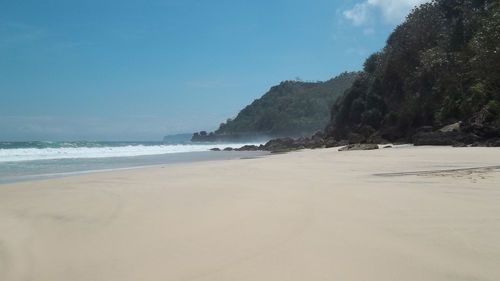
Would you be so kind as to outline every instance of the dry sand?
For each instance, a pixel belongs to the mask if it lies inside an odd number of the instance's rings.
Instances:
[[[316,280],[364,281],[377,280],[500,280],[500,169],[484,167],[500,165],[500,148],[466,148],[408,147],[367,151],[339,152],[335,149],[311,150],[254,159],[218,161],[82,175],[46,180],[0,185],[0,280],[87,281],[209,280],[287,280],[311,281]],[[483,167],[479,169],[461,170],[461,168]]]

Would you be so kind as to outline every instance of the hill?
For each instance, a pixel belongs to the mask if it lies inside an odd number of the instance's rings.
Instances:
[[[437,0],[422,5],[411,12],[403,23],[396,28],[389,37],[385,47],[379,52],[373,54],[365,61],[363,70],[343,97],[336,102],[332,108],[331,120],[326,130],[327,137],[337,139],[349,139],[357,141],[376,142],[381,140],[413,142],[421,144],[467,144],[500,137],[500,5],[498,0]]]
[[[323,130],[330,120],[330,109],[337,98],[350,88],[358,73],[354,72],[347,72],[324,82],[285,81],[273,87],[261,97],[247,106],[233,119],[229,119],[224,123],[220,124],[219,129],[212,133],[200,132],[193,135],[192,141],[209,141],[240,140],[249,138],[295,136],[309,135],[319,130]]]

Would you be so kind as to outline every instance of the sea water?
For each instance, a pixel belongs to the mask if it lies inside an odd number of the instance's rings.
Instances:
[[[212,148],[239,147],[246,144],[258,145],[261,143],[241,143],[237,144],[219,143],[203,143],[205,144],[186,142],[175,143],[149,142],[92,142],[86,141],[64,142],[38,142],[0,142],[0,183],[11,182],[92,172],[169,164],[212,160],[235,159],[250,157],[256,157],[266,154],[262,152],[215,152],[209,150]]]

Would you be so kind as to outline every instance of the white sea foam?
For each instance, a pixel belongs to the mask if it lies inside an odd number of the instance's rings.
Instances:
[[[72,147],[50,148],[24,148],[0,149],[0,162],[14,162],[40,160],[59,159],[97,158],[120,157],[129,157],[136,156],[157,155],[175,153],[209,151],[211,148],[240,147],[246,144],[192,144],[187,145],[150,145],[152,146],[142,145],[112,146],[106,147]],[[260,145],[255,142],[254,145]]]

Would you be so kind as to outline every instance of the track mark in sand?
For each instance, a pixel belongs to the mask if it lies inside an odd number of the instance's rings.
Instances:
[[[469,180],[473,183],[477,183],[478,181],[487,179],[491,173],[496,172],[493,170],[466,170],[466,171],[444,172],[440,173],[430,174],[419,175],[419,176],[430,177],[441,177],[446,178],[446,177],[450,178],[461,179],[465,179]]]
[[[387,177],[410,176],[414,175],[415,176],[426,176],[447,177],[445,176],[458,177],[477,176],[480,178],[485,179],[484,175],[495,171],[500,170],[500,166],[486,166],[482,167],[478,167],[464,168],[454,169],[432,170],[414,171],[410,172],[390,173],[383,173],[373,174],[376,176]]]

